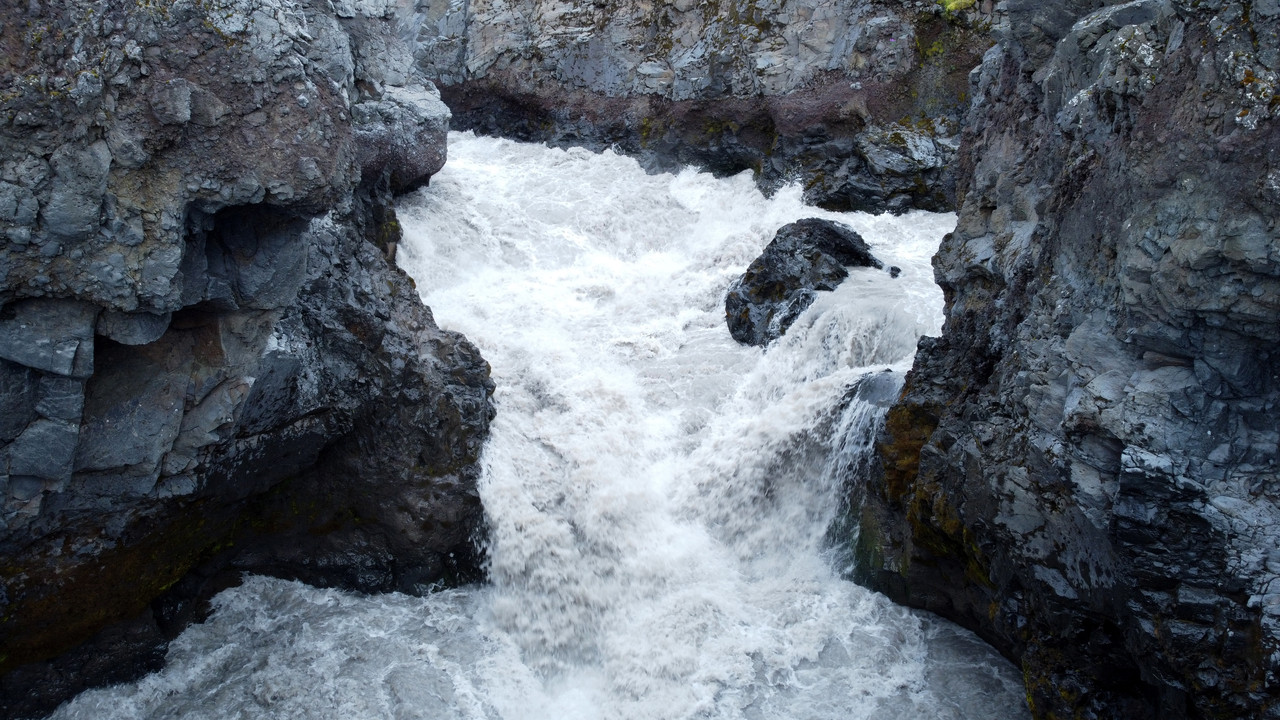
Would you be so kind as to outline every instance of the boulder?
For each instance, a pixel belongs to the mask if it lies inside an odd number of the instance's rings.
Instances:
[[[390,188],[397,193],[408,192],[424,184],[445,162],[445,138],[449,127],[450,113],[435,89],[420,86],[411,88],[389,88],[379,100],[356,104],[352,110],[362,176],[369,181],[385,173],[389,174]]]
[[[815,291],[833,291],[848,275],[847,266],[882,268],[883,264],[873,256],[862,237],[847,227],[831,221],[811,218],[801,220],[781,228],[760,256],[752,262],[743,276],[732,284],[726,297],[726,318],[732,337],[742,344],[763,346],[782,336],[793,322],[815,300]]]

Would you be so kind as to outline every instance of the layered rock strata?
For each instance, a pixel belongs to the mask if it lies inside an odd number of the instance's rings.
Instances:
[[[883,268],[883,263],[872,255],[869,247],[860,235],[846,226],[827,220],[808,218],[783,226],[760,255],[748,267],[743,276],[730,285],[726,297],[726,321],[731,334],[738,343],[763,346],[782,336],[804,310],[812,304],[818,291],[832,291],[849,276],[847,267]]]
[[[1280,336],[1280,101],[1280,6],[1273,2],[1152,0],[1115,4],[1084,0],[1049,3],[1013,1],[1001,40],[973,74],[975,90],[961,149],[960,221],[935,258],[936,277],[945,291],[947,320],[942,338],[923,341],[901,401],[890,411],[880,447],[883,471],[863,509],[860,547],[865,579],[910,603],[932,609],[968,625],[1021,662],[1034,715],[1044,718],[1280,718],[1280,470],[1277,466]]]
[[[422,185],[444,162],[448,113],[432,87],[413,81],[410,52],[389,3],[270,0],[187,0],[173,3],[48,0],[0,9],[0,236],[0,652],[0,717],[36,716],[87,685],[125,679],[158,663],[167,639],[200,614],[202,600],[250,570],[357,589],[415,591],[478,572],[474,534],[481,523],[476,460],[492,411],[488,366],[464,337],[438,329],[409,280],[386,257],[398,236],[390,195]]]
[[[565,3],[418,0],[416,56],[422,75],[436,81],[453,112],[455,127],[556,144],[618,149],[639,156],[650,168],[670,170],[687,163],[727,175],[750,169],[768,190],[789,182],[802,182],[810,202],[835,209],[902,210],[911,207],[944,210],[953,208],[953,179],[949,171],[967,91],[966,76],[990,42],[986,31],[995,15],[992,3],[952,3],[969,9],[952,13],[936,2],[885,3],[862,0],[718,0],[666,3],[597,2]]]

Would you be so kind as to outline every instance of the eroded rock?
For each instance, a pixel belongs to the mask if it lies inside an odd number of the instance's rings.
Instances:
[[[882,268],[883,264],[871,254],[870,249],[861,236],[846,226],[831,221],[809,218],[782,227],[759,257],[752,262],[742,277],[731,285],[726,296],[726,319],[731,334],[738,343],[763,346],[781,337],[795,320],[815,300],[815,291],[833,291],[848,275],[847,267],[865,267]]]
[[[943,337],[922,342],[900,403],[890,411],[880,445],[882,466],[862,515],[863,578],[902,600],[929,608],[971,626],[1021,663],[1033,712],[1039,717],[1128,718],[1276,717],[1280,710],[1280,604],[1276,600],[1280,566],[1269,560],[1280,541],[1276,405],[1280,400],[1276,363],[1280,309],[1280,206],[1264,189],[1280,161],[1280,123],[1257,99],[1275,91],[1277,16],[1251,12],[1249,3],[1142,0],[1122,4],[1010,2],[1008,31],[974,74],[974,102],[961,150],[963,203],[957,229],[945,239],[933,264],[948,303]]]
[[[1001,15],[990,2],[954,14],[933,3],[894,5],[856,0],[803,0],[785,3],[759,3],[742,0],[647,4],[608,2],[539,3],[453,2],[419,3],[425,16],[417,30],[415,56],[421,73],[438,84],[459,128],[564,146],[618,149],[638,156],[648,168],[668,170],[691,164],[723,176],[751,170],[766,191],[801,181],[808,201],[828,208],[899,212],[914,207],[942,211],[954,208],[954,181],[950,168],[966,100],[967,74],[990,44],[986,28]],[[908,153],[892,144],[906,135],[914,147]]]
[[[86,377],[93,372],[93,346],[94,329],[99,309],[92,304],[83,301],[37,298],[11,303],[0,309],[0,356],[31,368],[67,376]]]
[[[173,313],[158,314],[146,313],[126,313],[115,311],[104,311],[97,320],[96,334],[126,345],[145,345],[159,339],[168,328]]]
[[[426,82],[412,77],[412,54],[387,3],[345,3],[244,0],[155,4],[51,0],[0,8],[0,307],[0,600],[0,717],[38,716],[86,686],[129,679],[157,666],[167,639],[206,612],[205,600],[246,572],[264,572],[365,591],[423,592],[434,583],[475,577],[480,568],[475,542],[483,518],[475,491],[478,452],[493,411],[487,364],[463,337],[438,329],[406,276],[388,262],[382,245],[396,227],[390,194],[422,184],[444,163],[448,112]]]
[[[356,104],[351,110],[361,150],[359,160],[364,177],[378,177],[388,172],[392,192],[408,192],[423,184],[443,166],[450,113],[434,87],[390,88],[379,100]]]

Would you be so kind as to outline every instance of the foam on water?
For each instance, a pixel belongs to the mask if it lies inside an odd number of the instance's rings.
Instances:
[[[1027,715],[1017,671],[968,633],[846,582],[833,569],[825,535],[841,506],[842,480],[863,458],[882,415],[880,402],[896,393],[920,335],[939,332],[942,306],[928,260],[955,216],[915,213],[900,217],[834,214],[803,206],[798,187],[764,198],[746,175],[719,181],[706,174],[647,175],[630,159],[454,134],[447,168],[398,208],[405,235],[400,257],[442,326],[465,332],[493,365],[498,413],[484,455],[481,491],[491,532],[490,585],[414,597],[361,597],[258,577],[219,596],[211,620],[188,630],[172,645],[165,670],[132,685],[87,693],[57,712],[58,718],[545,718],[594,720],[704,718],[1019,718]],[[903,268],[900,278],[865,268],[817,300],[767,352],[734,344],[724,324],[723,294],[781,225],[810,216],[834,218],[859,230],[883,261]]]

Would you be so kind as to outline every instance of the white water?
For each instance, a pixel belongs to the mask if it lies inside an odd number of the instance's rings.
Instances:
[[[165,670],[132,685],[86,693],[58,711],[57,718],[496,718],[508,720],[734,718],[1017,719],[1027,715],[1017,672],[968,632],[905,608],[839,578],[823,538],[841,503],[840,476],[858,461],[881,413],[854,390],[893,392],[921,334],[939,331],[941,301],[928,260],[955,217],[917,213],[898,218],[832,214],[803,206],[795,187],[766,200],[745,176],[720,181],[699,173],[647,176],[630,159],[452,134],[448,167],[399,208],[406,235],[400,262],[414,277],[440,325],[467,333],[493,365],[498,413],[485,454],[481,492],[491,528],[491,585],[446,591],[423,598],[394,595],[363,597],[258,577],[217,597],[215,615],[173,642]],[[858,229],[884,262],[902,267],[899,279],[866,268],[820,298],[768,352],[736,345],[724,326],[723,293],[782,224],[810,215],[837,219]]]

